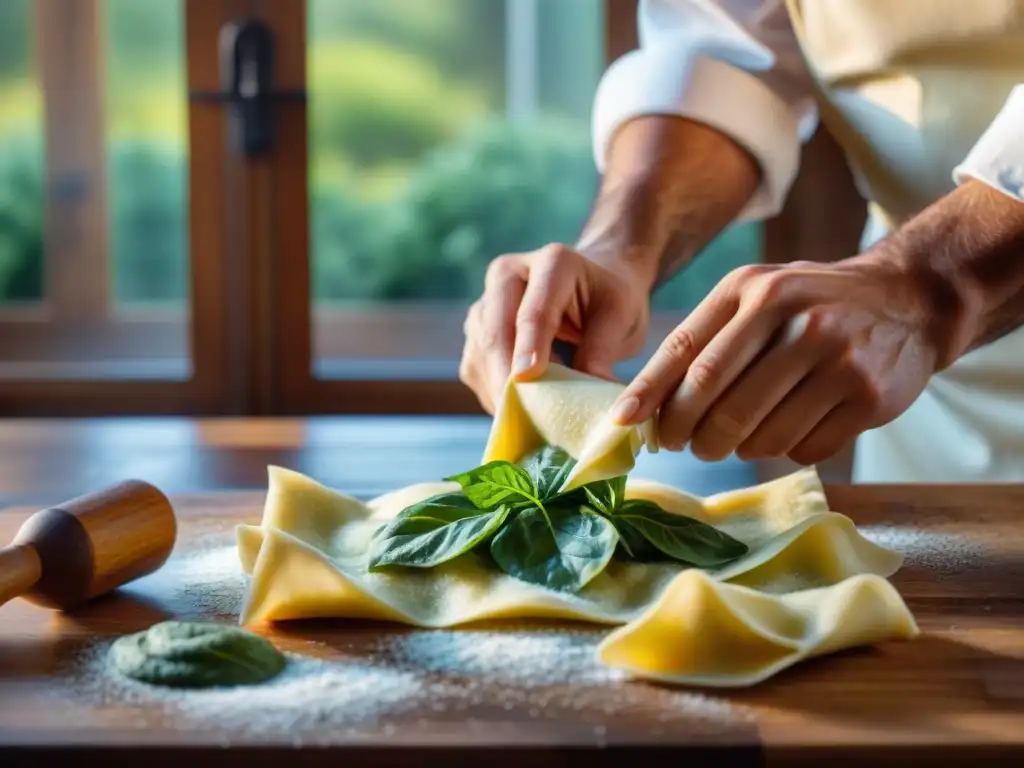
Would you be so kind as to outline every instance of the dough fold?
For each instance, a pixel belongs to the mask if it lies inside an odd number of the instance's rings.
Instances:
[[[715,582],[706,574],[693,570],[682,573],[640,618],[611,632],[598,647],[598,657],[606,665],[662,682],[708,687],[734,687],[754,685],[807,658],[892,639],[910,639],[920,634],[916,622],[893,585],[877,574],[859,574],[832,585],[773,596],[736,584]]]
[[[526,455],[546,444],[559,446],[578,461],[562,487],[566,490],[599,480],[625,475],[635,466],[635,457],[644,446],[652,453],[659,449],[655,423],[652,419],[638,427],[617,426],[609,416],[609,410],[625,387],[552,363],[540,378],[526,382],[509,381],[497,406],[491,433],[481,463],[499,460],[518,462]]]
[[[654,501],[667,512],[703,520],[749,545],[748,554],[720,569],[697,569],[674,563],[638,563],[615,559],[577,594],[554,591],[511,578],[472,551],[433,569],[398,568],[370,573],[366,553],[373,533],[408,506],[460,486],[450,482],[418,483],[363,502],[291,470],[272,466],[261,524],[237,526],[240,565],[249,578],[240,624],[315,618],[382,620],[426,628],[451,627],[489,619],[572,619],[617,627],[598,648],[600,661],[635,676],[693,685],[738,686],[755,684],[802,660],[851,646],[916,635],[914,619],[886,578],[898,570],[904,557],[863,537],[849,518],[830,509],[816,471],[810,467],[771,482],[701,498],[652,480],[628,477],[625,497]],[[628,473],[641,446],[658,447],[652,428],[615,428],[605,416],[621,387],[553,365],[543,380],[509,385],[500,404],[483,459],[516,461],[545,443],[559,445],[580,461],[569,486]]]

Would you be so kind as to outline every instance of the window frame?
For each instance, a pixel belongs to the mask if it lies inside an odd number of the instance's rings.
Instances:
[[[322,413],[338,414],[367,413],[396,415],[449,414],[483,414],[482,409],[472,392],[455,378],[419,377],[381,377],[317,378],[315,369],[331,366],[313,359],[314,328],[329,338],[342,339],[347,336],[364,338],[382,324],[398,322],[417,332],[417,338],[462,338],[463,311],[439,312],[433,309],[419,313],[409,308],[375,313],[373,317],[360,316],[360,312],[333,308],[313,308],[310,293],[310,264],[308,256],[304,263],[280,272],[275,283],[279,293],[280,324],[282,329],[274,355],[288,375],[279,381],[277,412],[290,415]],[[637,45],[636,22],[638,0],[604,0],[605,62],[609,63]],[[301,158],[298,145],[280,148],[290,163],[307,166],[306,146],[303,142]],[[308,196],[305,189],[291,200],[296,209],[303,208],[302,220],[308,221]],[[299,115],[297,110],[289,113],[290,120],[303,122],[301,133],[305,134],[305,110]],[[401,366],[382,359],[379,370]],[[422,352],[422,344],[413,338],[408,347]]]
[[[279,275],[281,322],[287,322],[289,331],[278,335],[280,346],[275,355],[289,375],[280,388],[279,412],[294,415],[321,413],[436,414],[482,414],[482,409],[471,391],[455,378],[437,378],[424,364],[422,376],[317,378],[315,369],[357,367],[345,363],[345,337],[359,338],[358,348],[366,349],[365,339],[377,335],[394,345],[399,334],[381,334],[380,327],[396,323],[410,332],[402,345],[420,357],[430,338],[462,337],[463,310],[446,311],[434,309],[417,313],[414,308],[375,311],[369,317],[356,310],[312,307],[309,291],[309,260]],[[799,259],[821,260],[823,254],[853,252],[848,235],[863,219],[865,207],[854,189],[842,154],[822,128],[804,150],[804,167],[780,216],[764,223],[763,259],[770,264]],[[637,0],[604,0],[606,65],[637,46]],[[678,321],[676,314],[666,313],[653,316],[648,347],[652,349]],[[325,337],[328,356],[337,350],[338,363],[325,363],[312,359],[314,328]],[[384,359],[372,368],[379,371],[406,369],[413,365]],[[290,162],[305,165],[308,160],[292,147]],[[308,199],[297,190],[302,195],[303,219],[308,218]],[[823,204],[839,196],[844,205]],[[819,194],[826,187],[833,197]],[[300,120],[300,115],[291,112],[291,119]]]
[[[318,326],[343,359],[346,336],[364,339],[383,323],[403,321],[418,334],[408,338],[409,349],[422,353],[424,339],[462,337],[462,310],[377,312],[361,317],[351,310],[312,307],[311,294],[309,157],[306,101],[280,101],[275,113],[278,140],[270,153],[254,159],[237,156],[228,145],[226,104],[189,99],[189,236],[192,375],[183,380],[126,375],[124,365],[120,378],[0,378],[0,415],[192,414],[283,415],[374,413],[379,414],[483,414],[473,394],[454,377],[439,378],[424,368],[419,376],[317,378],[313,329]],[[822,127],[804,150],[801,170],[781,215],[764,223],[763,259],[770,264],[793,260],[827,260],[854,252],[866,212],[841,152]],[[13,358],[19,350],[43,351],[60,365],[85,344],[112,356],[136,350],[165,355],[190,319],[184,312],[152,310],[108,310],[102,290],[90,289],[77,314],[67,315],[51,306],[0,309],[0,360]],[[256,16],[275,32],[277,88],[306,92],[306,1],[265,3],[260,0],[185,0],[188,92],[220,90],[218,49],[221,26],[228,20]],[[34,0],[41,13],[92,16],[92,23],[75,25],[80,41],[55,52],[51,43],[42,50],[43,57],[93,52],[80,63],[97,106],[90,114],[93,149],[65,159],[67,168],[80,170],[89,161],[87,183],[102,190],[104,173],[96,29],[98,0]],[[85,213],[56,192],[76,179],[65,169],[47,167],[47,239],[72,216],[104,224],[91,230],[106,239],[106,226],[101,196],[89,196]],[[606,63],[637,47],[637,0],[604,0]],[[66,88],[47,88],[47,113],[76,115],[85,89]],[[90,248],[86,277],[105,277],[106,249],[98,239]],[[651,346],[677,322],[669,315],[652,317]],[[71,65],[56,60],[43,70],[51,80]],[[61,149],[67,142],[48,128],[47,143]],[[386,359],[377,370],[400,367]],[[82,366],[95,373],[97,365],[87,360]]]
[[[101,26],[102,0],[33,0],[33,26],[37,33],[36,57],[45,107],[45,241],[47,295],[39,305],[0,308],[0,360],[19,360],[28,351],[42,363],[6,363],[22,373],[0,377],[0,414],[6,417],[123,414],[208,414],[228,412],[240,400],[237,384],[233,390],[228,373],[237,362],[229,355],[225,215],[226,174],[233,159],[229,156],[224,113],[219,106],[190,101],[188,116],[190,307],[183,311],[115,309],[108,294],[105,148],[103,141]],[[248,10],[241,0],[184,0],[188,92],[220,89],[217,53],[221,25]],[[126,351],[143,350],[155,356],[172,354],[186,326],[191,355],[185,375],[161,375],[158,367],[144,376],[126,374],[126,370],[143,367],[124,355]],[[68,360],[87,344],[91,355],[76,364]]]

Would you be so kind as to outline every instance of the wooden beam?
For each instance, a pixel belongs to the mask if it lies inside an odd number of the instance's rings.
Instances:
[[[189,99],[189,202],[190,296],[191,318],[190,335],[195,385],[199,391],[222,402],[226,412],[243,412],[242,403],[244,378],[245,350],[229,337],[231,317],[241,304],[243,292],[229,289],[228,271],[229,233],[227,228],[229,208],[227,124],[224,105]],[[245,7],[237,0],[185,0],[187,80],[189,91],[215,92],[221,89],[219,55],[220,35],[223,25],[241,14]]]
[[[225,318],[236,300],[225,279],[226,142],[224,112],[216,105],[189,105],[189,199],[191,296],[188,314],[190,349],[180,350],[182,319],[149,317],[133,324],[134,313],[110,312],[106,258],[106,218],[102,210],[103,164],[98,39],[100,0],[35,0],[46,86],[48,162],[47,256],[51,279],[48,306],[34,316],[0,313],[0,351],[20,351],[20,357],[3,356],[15,373],[0,369],[0,416],[39,414],[74,415],[160,413],[198,414],[225,413],[231,404],[228,375],[232,368]],[[185,0],[188,85],[191,90],[219,90],[218,50],[221,25],[240,11],[239,0]],[[163,373],[175,352],[191,357],[192,378],[184,381]],[[150,371],[119,373],[147,358],[160,358]]]
[[[249,316],[253,338],[250,383],[252,414],[293,413],[306,398],[313,381],[313,327],[310,284],[311,280],[308,131],[307,102],[296,99],[281,99],[275,108],[276,142],[270,154],[253,162],[248,175],[248,217],[247,232],[252,244],[249,261],[252,277],[252,304]],[[258,4],[259,16],[273,30],[275,43],[275,89],[299,93],[306,91],[306,1],[299,2]]]
[[[77,321],[102,317],[108,310],[109,294],[108,241],[106,207],[106,171],[104,133],[104,82],[102,48],[102,0],[34,0],[34,23],[38,77],[43,96],[45,120],[45,297],[55,321]]]
[[[814,136],[803,148],[800,169],[781,214],[765,223],[765,259],[767,263],[784,263],[797,260],[827,262],[855,255],[866,220],[866,205],[856,188],[843,151],[824,127],[820,126]]]
[[[638,46],[637,18],[638,12],[638,0],[605,0],[605,41],[606,61],[610,63]]]

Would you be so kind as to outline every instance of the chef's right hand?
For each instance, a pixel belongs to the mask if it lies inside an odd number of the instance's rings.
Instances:
[[[551,347],[556,338],[578,346],[574,360],[559,361],[599,377],[614,380],[613,365],[641,352],[649,319],[649,284],[633,268],[604,259],[600,263],[565,245],[553,244],[532,252],[499,256],[488,267],[483,295],[471,306],[464,324],[465,340],[459,378],[474,391],[482,406],[492,415],[510,374],[517,380],[527,380],[542,375],[552,355]]]

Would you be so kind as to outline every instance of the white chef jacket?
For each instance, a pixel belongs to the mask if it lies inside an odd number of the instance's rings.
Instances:
[[[639,0],[639,47],[613,63],[602,77],[593,105],[593,142],[596,165],[603,171],[609,141],[618,127],[633,117],[655,114],[679,115],[713,126],[744,146],[760,164],[763,181],[737,220],[759,221],[779,213],[798,170],[801,143],[809,139],[822,117],[845,150],[861,192],[869,202],[868,223],[861,246],[866,247],[937,198],[973,177],[1024,204],[1024,0]],[[919,399],[895,421],[861,435],[853,464],[855,482],[1024,482],[1024,328],[966,355],[933,377]]]

